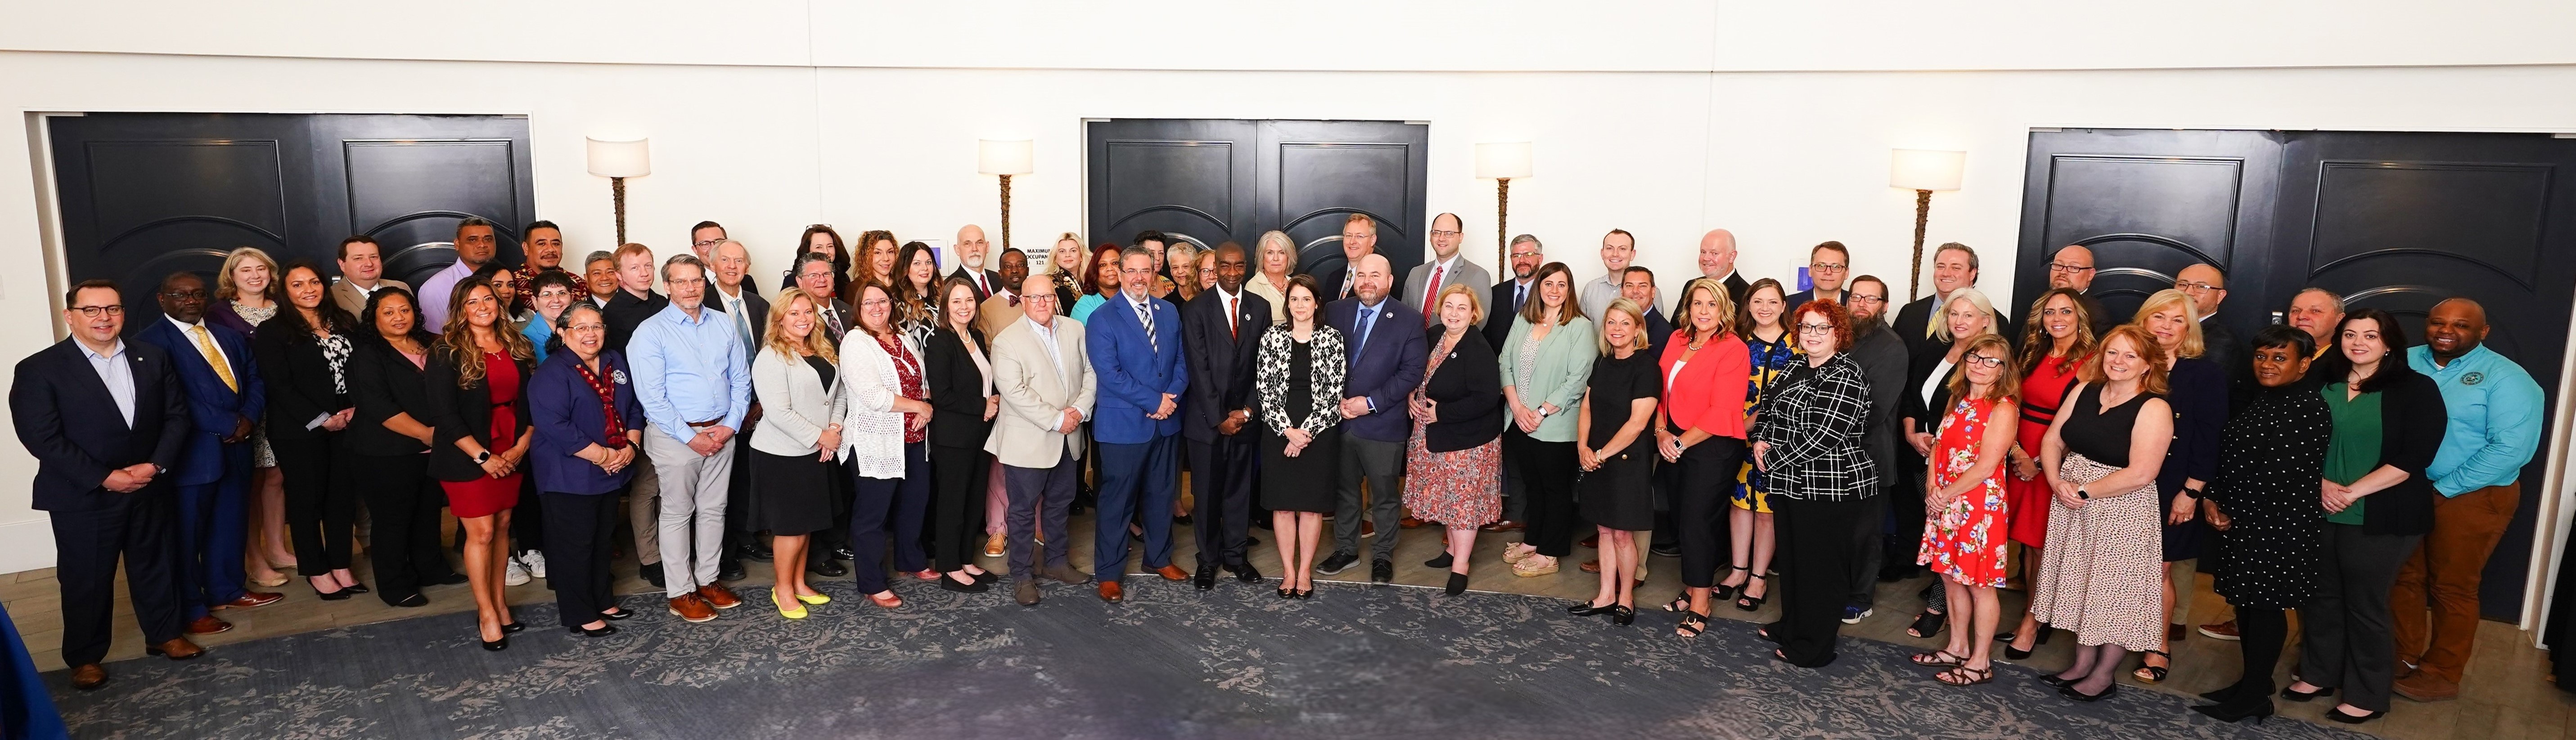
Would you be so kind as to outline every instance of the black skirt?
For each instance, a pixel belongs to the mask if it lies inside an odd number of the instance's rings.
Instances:
[[[1656,510],[1652,482],[1654,470],[1650,437],[1642,436],[1592,471],[1583,472],[1577,486],[1579,495],[1578,510],[1583,519],[1596,525],[1617,530],[1640,531],[1653,529]]]
[[[818,453],[783,456],[752,450],[752,497],[759,527],[779,536],[797,536],[831,528],[837,521],[834,503],[835,463],[817,459]]]
[[[1263,434],[1263,455],[1260,472],[1260,501],[1263,508],[1273,511],[1331,513],[1337,506],[1338,464],[1341,454],[1341,429],[1337,426],[1315,437],[1312,443],[1295,458],[1284,455],[1287,443],[1285,435]]]

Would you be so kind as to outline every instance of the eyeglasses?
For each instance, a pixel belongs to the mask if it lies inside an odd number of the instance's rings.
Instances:
[[[1835,328],[1833,324],[1828,323],[1824,324],[1802,322],[1796,326],[1801,333],[1824,334],[1831,334]]]
[[[1848,265],[1840,263],[1812,263],[1810,269],[1811,272],[1839,272],[1847,269]]]
[[[700,240],[693,242],[693,246],[701,248],[708,248],[722,241],[722,238]]]
[[[1851,293],[1847,295],[1846,302],[1855,304],[1866,303],[1877,303],[1882,304],[1886,302],[1885,298],[1879,296],[1866,294]]]
[[[1539,257],[1543,253],[1534,249],[1529,251],[1515,251],[1509,256],[1513,259],[1518,259],[1526,257]]]
[[[2227,289],[2217,285],[2200,282],[2178,281],[2173,285],[2177,289],[2192,292],[2209,292],[2213,291],[2222,292]]]
[[[1971,364],[1988,368],[2000,368],[2005,362],[2004,358],[1991,357],[1975,354],[1968,354],[1963,357],[1963,364]]]
[[[113,316],[122,316],[125,312],[125,307],[121,305],[108,305],[104,306],[74,306],[69,309],[79,311],[85,318],[96,318],[102,315]]]
[[[192,291],[169,291],[159,294],[163,297],[175,300],[205,300],[208,294],[202,290]]]
[[[1451,230],[1435,230],[1430,230],[1429,234],[1434,237],[1453,237],[1460,236],[1463,232]]]
[[[2051,272],[2061,272],[2065,273],[2086,272],[2094,270],[2094,267],[2086,265],[2077,265],[2061,263],[2052,263],[2048,266]]]

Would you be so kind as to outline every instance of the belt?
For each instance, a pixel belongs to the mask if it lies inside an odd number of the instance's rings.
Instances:
[[[706,421],[688,422],[687,425],[692,428],[705,428],[719,425],[724,420],[720,417],[715,419],[711,419]]]

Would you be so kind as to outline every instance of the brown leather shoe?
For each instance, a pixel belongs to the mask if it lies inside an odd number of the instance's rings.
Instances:
[[[2420,670],[2413,674],[2394,681],[2391,688],[2396,694],[2418,702],[2436,702],[2458,699],[2461,690],[2457,684]]]
[[[727,589],[718,585],[710,584],[701,587],[695,592],[697,596],[701,597],[708,605],[716,609],[729,609],[740,605],[740,599]]]
[[[75,668],[72,673],[71,684],[76,690],[87,691],[98,689],[108,681],[109,676],[102,666],[98,664],[84,664]]]
[[[1524,529],[1524,524],[1518,521],[1508,520],[1500,520],[1479,527],[1480,531],[1492,533],[1520,531]]]
[[[1174,565],[1166,565],[1154,571],[1168,581],[1184,581],[1192,577],[1190,573]]]
[[[1098,587],[1098,592],[1103,601],[1115,603],[1123,601],[1123,590],[1121,584],[1114,580],[1102,580]]]
[[[1600,565],[1598,559],[1585,561],[1579,568],[1582,572],[1596,574],[1600,572]]]
[[[1595,534],[1580,541],[1579,546],[1584,548],[1597,549],[1599,535]]]
[[[1400,520],[1400,527],[1404,529],[1417,529],[1427,525],[1429,522],[1407,515]]]
[[[186,627],[186,632],[191,635],[210,635],[223,633],[232,630],[234,625],[206,614],[188,623]]]
[[[212,607],[214,609],[243,608],[256,608],[266,606],[277,602],[283,599],[283,595],[279,593],[249,591],[237,599]]]
[[[692,592],[669,600],[669,612],[691,623],[702,623],[714,620],[717,616],[712,606],[704,599]]]
[[[184,638],[175,638],[169,641],[146,647],[146,655],[165,657],[175,661],[182,661],[196,658],[206,653],[203,648]]]

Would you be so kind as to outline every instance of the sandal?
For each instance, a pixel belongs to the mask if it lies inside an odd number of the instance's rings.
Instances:
[[[1947,685],[1963,687],[1987,683],[1994,679],[1994,671],[1991,665],[1984,669],[1977,669],[1959,665],[1935,674],[1935,679]]]
[[[1756,596],[1744,595],[1737,598],[1735,604],[1739,610],[1750,612],[1760,610],[1767,599],[1767,579],[1763,574],[1751,575],[1745,585],[1745,590],[1749,591],[1749,587],[1753,581],[1763,581],[1766,585],[1766,594],[1762,596]]]
[[[2168,662],[2168,666],[2144,666],[2132,672],[2133,677],[2141,682],[2149,684],[2158,684],[2168,676],[2169,672],[2171,657],[2168,652],[2161,650],[2147,650],[2144,654],[2163,656]]]
[[[1917,619],[1905,630],[1909,636],[1917,638],[1930,638],[1937,635],[1946,628],[1946,614],[1927,610],[1918,615]]]
[[[1717,585],[1713,591],[1713,598],[1717,601],[1731,601],[1745,585],[1749,584],[1749,579],[1747,583],[1732,585]],[[1733,571],[1742,571],[1749,572],[1751,568],[1743,566],[1730,566]]]
[[[1685,591],[1677,595],[1674,599],[1663,606],[1663,610],[1669,612],[1688,612],[1691,602],[1689,594]]]
[[[1919,653],[1911,656],[1911,661],[1917,665],[1931,667],[1957,667],[1963,665],[1967,658],[1949,653],[1944,649],[1929,653]]]
[[[1685,612],[1677,628],[1677,635],[1686,639],[1694,638],[1705,632],[1708,615],[1695,612]]]
[[[1516,543],[1506,547],[1502,555],[1502,560],[1508,564],[1516,564],[1536,552],[1535,547],[1522,543]]]

